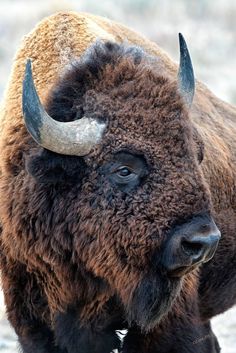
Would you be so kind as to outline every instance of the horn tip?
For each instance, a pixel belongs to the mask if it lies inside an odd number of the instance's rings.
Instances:
[[[32,73],[32,62],[30,58],[28,58],[26,62],[25,69],[25,76]]]
[[[182,33],[180,33],[178,34],[179,38],[179,45],[181,50],[187,50],[187,46],[184,36],[183,37]]]
[[[188,48],[184,37],[181,32],[180,34],[179,32],[179,37],[180,59],[180,63],[178,75],[179,84],[180,90],[182,93],[186,102],[189,107],[191,106],[194,94],[195,89],[195,85],[194,72]]]
[[[27,58],[26,63],[26,65],[31,66],[32,62],[31,58]]]
[[[42,124],[40,106],[41,104],[36,91],[33,80],[32,71],[32,64],[31,59],[27,59],[26,63],[24,79],[23,78],[22,99],[22,110],[25,123],[27,129],[36,142],[40,143],[41,139],[40,132],[40,128]]]

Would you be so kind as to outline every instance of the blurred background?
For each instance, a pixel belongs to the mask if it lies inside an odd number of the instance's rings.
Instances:
[[[145,35],[150,39],[158,43],[174,60],[178,61],[178,32],[182,32],[186,38],[191,54],[195,70],[196,77],[203,82],[219,97],[235,105],[236,102],[236,0],[230,0],[178,0],[174,1],[170,0],[101,0],[0,0],[0,101],[9,75],[15,52],[23,36],[29,32],[41,19],[55,12],[69,10],[91,12],[121,22],[126,25]],[[236,353],[236,310],[235,308],[213,320],[213,328],[219,339],[222,349],[222,353]],[[16,338],[5,317],[4,303],[1,291],[0,292],[0,353],[17,353]]]

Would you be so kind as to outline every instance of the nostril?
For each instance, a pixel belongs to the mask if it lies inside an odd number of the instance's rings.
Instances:
[[[191,242],[184,240],[181,244],[182,249],[186,255],[191,256],[201,255],[199,254],[201,253],[203,248],[203,244],[199,242]]]
[[[162,267],[167,270],[168,275],[175,277],[180,277],[195,269],[200,264],[211,260],[215,253],[221,236],[219,230],[212,219],[208,217],[201,217],[199,216],[175,228],[166,242],[161,260]]]

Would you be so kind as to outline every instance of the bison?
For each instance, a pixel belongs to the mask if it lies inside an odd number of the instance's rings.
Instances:
[[[8,318],[15,330],[24,353],[109,353],[115,349],[127,353],[211,353],[219,352],[220,348],[210,326],[210,319],[233,305],[236,300],[235,182],[236,136],[236,109],[215,97],[202,83],[195,83],[191,60],[184,38],[180,35],[180,63],[178,68],[158,46],[121,25],[89,14],[59,13],[44,20],[25,39],[17,54],[1,109],[0,158],[0,218],[1,222],[0,253],[1,276]],[[128,332],[122,344],[117,332],[126,328]]]

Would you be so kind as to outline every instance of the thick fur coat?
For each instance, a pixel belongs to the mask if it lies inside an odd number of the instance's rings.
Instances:
[[[2,227],[0,246],[2,282],[9,319],[17,333],[24,352],[85,352],[108,353],[115,348],[121,349],[115,330],[130,328],[121,352],[162,353],[219,352],[217,340],[211,330],[209,320],[215,315],[231,307],[236,301],[235,177],[236,125],[236,109],[218,99],[202,84],[198,83],[190,115],[177,89],[177,67],[158,46],[123,26],[105,19],[86,14],[60,13],[44,20],[24,40],[17,54],[1,110],[0,149],[1,153],[0,216]],[[108,128],[101,143],[86,157],[61,156],[43,149],[34,142],[26,130],[23,122],[21,104],[22,83],[26,58],[31,58],[37,90],[50,115],[59,122],[78,119],[85,114],[108,122]],[[213,260],[179,280],[169,280],[158,266],[165,237],[173,226],[201,212],[208,212],[213,215],[223,236]],[[117,188],[117,181],[110,175],[114,164],[130,157],[130,153],[137,154],[144,172],[131,188]],[[153,308],[153,297],[157,298]]]

